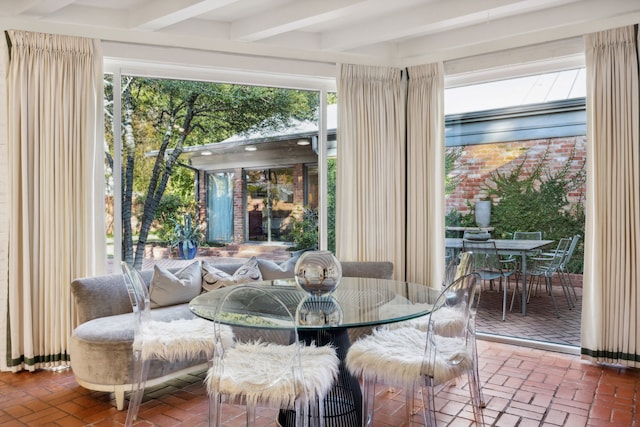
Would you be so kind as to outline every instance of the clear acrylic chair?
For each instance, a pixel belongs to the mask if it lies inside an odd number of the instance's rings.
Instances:
[[[291,305],[285,295],[276,294],[270,287],[247,284],[232,286],[216,309],[214,327],[216,338],[216,351],[206,378],[206,384],[210,399],[210,426],[221,426],[222,402],[246,405],[246,426],[255,426],[256,406],[266,406],[295,411],[295,426],[301,426],[310,424],[322,426],[324,422],[324,398],[333,385],[338,373],[340,362],[333,347],[327,346],[305,345],[299,338],[297,328],[296,307]],[[242,342],[239,333],[232,348],[221,345],[224,341],[225,319],[232,319],[237,316],[250,317],[256,328],[263,327],[270,331],[273,327],[291,331],[291,344],[287,345],[250,340]]]
[[[550,295],[555,312],[557,317],[561,317],[554,297],[552,285],[552,279],[555,274],[559,272],[563,259],[565,258],[572,240],[571,238],[561,238],[555,250],[548,255],[544,254],[543,255],[531,258],[532,263],[530,268],[528,268],[527,275],[531,278],[531,282],[528,287],[529,289],[529,294],[526,299],[530,299],[533,287],[533,280],[537,280],[536,289],[539,289],[541,280],[544,280],[546,291]],[[560,284],[570,309],[574,308],[567,288],[562,277],[560,277]]]
[[[125,426],[131,426],[137,417],[143,395],[151,361],[157,359],[173,362],[185,360],[201,360],[204,364],[212,358],[214,350],[214,332],[212,323],[201,318],[179,319],[168,321],[153,320],[151,315],[149,294],[147,286],[138,271],[123,261],[122,266],[124,282],[127,288],[133,311],[134,319],[134,340],[132,345],[134,361],[134,383],[130,397]],[[231,328],[227,327],[221,333],[222,340],[227,345],[232,345],[233,339]]]
[[[506,320],[506,312],[510,277],[517,273],[517,262],[503,259],[498,254],[495,242],[491,241],[475,241],[463,240],[463,252],[472,252],[473,271],[479,274],[480,280],[490,282],[492,288],[497,279],[503,290],[503,310],[502,321]],[[518,285],[516,281],[513,293],[511,307],[518,292]]]
[[[362,379],[363,387],[363,427],[373,422],[373,413],[376,383],[404,388],[407,394],[406,421],[410,423],[416,387],[422,387],[423,420],[425,425],[436,426],[434,400],[440,386],[465,374],[467,375],[475,420],[478,425],[485,425],[480,403],[482,399],[478,394],[479,387],[474,369],[474,344],[475,340],[472,310],[479,276],[474,273],[459,278],[443,290],[434,303],[427,325],[426,331],[413,327],[395,328],[382,328],[375,330],[373,334],[353,343],[347,354],[346,363],[350,372]],[[456,313],[454,321],[446,327],[443,323],[444,318],[451,318],[451,312]]]
[[[457,279],[472,273],[474,269],[473,260],[473,254],[470,252],[461,252],[447,266],[443,283],[443,288],[447,287]],[[475,404],[483,409],[486,405],[482,391],[482,387],[479,375],[478,355],[475,337],[476,337],[476,323],[477,309],[480,299],[482,287],[476,285],[476,295],[471,309],[472,321],[468,323],[470,328],[469,332],[473,335],[473,353],[474,373],[476,380],[477,389],[475,395],[478,400]],[[446,334],[447,329],[450,325],[455,324],[455,318],[461,320],[456,312],[446,309],[442,309],[437,321],[438,327],[436,328],[439,334]],[[425,331],[427,331],[429,317],[427,316],[406,322]],[[405,402],[409,405],[413,402]]]

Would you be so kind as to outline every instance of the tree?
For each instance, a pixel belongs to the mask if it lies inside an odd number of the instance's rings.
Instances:
[[[137,78],[128,77],[123,85],[123,163],[122,185],[123,197],[123,259],[137,268],[141,267],[145,247],[158,206],[177,164],[184,147],[223,140],[235,134],[255,129],[267,129],[276,130],[289,124],[291,118],[304,119],[315,117],[318,102],[316,93],[274,88],[187,81]],[[133,198],[136,193],[145,193],[138,233],[134,251],[134,234],[132,224]],[[136,164],[145,153],[156,149],[157,153],[149,168],[141,168]]]

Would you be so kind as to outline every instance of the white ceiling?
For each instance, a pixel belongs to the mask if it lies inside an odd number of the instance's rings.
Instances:
[[[577,36],[587,33],[640,22],[640,0],[0,0],[0,25],[10,28],[88,36],[115,42],[163,46],[332,63],[341,62],[403,66],[455,59]]]

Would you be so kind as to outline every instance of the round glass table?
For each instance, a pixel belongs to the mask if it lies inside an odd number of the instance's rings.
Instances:
[[[312,296],[297,287],[294,279],[253,282],[252,285],[263,286],[271,291],[286,303],[291,313],[295,313],[299,338],[307,343],[314,342],[318,345],[333,344],[341,361],[339,377],[332,391],[325,399],[325,426],[361,426],[361,392],[358,379],[350,375],[343,362],[350,346],[348,330],[354,328],[371,327],[403,321],[429,314],[440,290],[410,282],[370,278],[343,277],[337,289],[329,296]],[[278,322],[277,314],[266,305],[258,308],[254,306],[251,312],[246,311],[240,304],[225,314],[218,311],[218,307],[231,287],[212,290],[195,297],[189,304],[191,311],[198,316],[237,327],[272,330],[283,329],[282,322]],[[281,426],[293,425],[293,417],[290,411],[281,411],[278,422]]]

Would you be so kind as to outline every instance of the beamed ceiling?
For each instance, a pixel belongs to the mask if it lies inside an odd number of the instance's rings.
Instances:
[[[0,24],[21,29],[95,37],[107,41],[197,49],[201,50],[333,63],[338,62],[402,66],[459,58],[578,36],[587,33],[634,23],[640,21],[640,0],[0,0]]]

